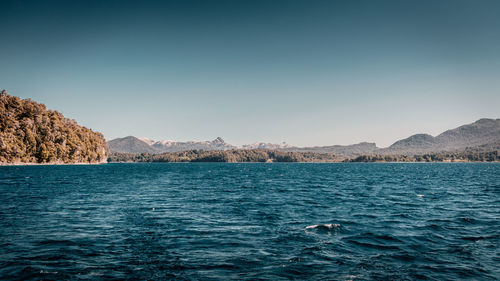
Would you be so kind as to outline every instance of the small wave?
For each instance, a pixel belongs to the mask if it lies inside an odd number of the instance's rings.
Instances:
[[[362,247],[370,248],[380,250],[399,250],[399,248],[398,246],[390,245],[385,245],[370,243],[357,241],[355,240],[346,240],[346,241]]]
[[[352,281],[356,279],[358,277],[355,275],[347,275],[343,276],[343,279],[347,281]]]
[[[306,226],[306,229],[317,229],[328,230],[341,227],[340,226],[340,224],[336,224],[330,223],[331,224],[326,224],[314,225]]]
[[[461,223],[474,224],[476,223],[476,220],[473,218],[467,217],[463,217],[459,219],[461,220],[460,221]]]
[[[58,272],[56,271],[50,271],[44,270],[40,270],[40,272],[38,273],[43,274],[58,274]]]
[[[51,239],[47,239],[45,240],[44,240],[36,242],[38,245],[42,246],[47,245],[66,246],[78,246],[82,245],[78,243],[70,240],[63,240]]]
[[[461,237],[462,240],[471,241],[476,242],[484,239],[484,237],[482,236],[472,236],[468,237]]]

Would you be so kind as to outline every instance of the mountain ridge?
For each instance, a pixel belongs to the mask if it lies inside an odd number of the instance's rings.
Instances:
[[[456,128],[447,130],[436,136],[423,133],[415,134],[403,139],[398,140],[388,147],[384,148],[377,147],[375,143],[369,142],[364,142],[348,145],[338,145],[303,147],[297,147],[289,145],[284,142],[279,144],[266,143],[260,142],[238,146],[233,145],[226,143],[220,136],[211,141],[189,141],[185,142],[165,141],[154,141],[150,139],[132,137],[143,143],[136,145],[142,148],[143,144],[148,145],[142,149],[135,147],[123,147],[118,151],[113,142],[120,139],[115,139],[108,142],[111,152],[138,153],[152,153],[175,152],[186,150],[220,150],[243,149],[272,149],[293,152],[305,152],[328,153],[346,157],[353,157],[361,155],[382,154],[418,154],[460,150],[472,147],[490,147],[494,149],[499,148],[500,138],[500,119],[482,118],[472,123],[463,125]]]
[[[425,153],[445,151],[450,151],[464,149],[468,147],[475,147],[489,144],[493,144],[500,141],[500,119],[494,119],[482,118],[472,123],[463,125],[456,128],[447,130],[434,137],[428,134],[415,134],[407,138],[397,141],[387,148],[381,149],[380,153],[391,154],[418,153]]]

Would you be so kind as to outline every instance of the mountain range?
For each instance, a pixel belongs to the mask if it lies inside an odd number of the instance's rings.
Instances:
[[[189,150],[220,150],[243,149],[270,149],[294,152],[305,152],[330,153],[345,157],[352,157],[361,155],[382,154],[395,154],[399,155],[433,153],[445,151],[454,151],[477,147],[484,150],[491,149],[496,150],[500,149],[500,119],[488,119],[484,118],[472,123],[448,130],[434,137],[428,134],[416,134],[404,139],[396,141],[390,146],[386,148],[378,148],[375,143],[365,142],[349,145],[340,145],[305,147],[295,147],[283,142],[279,144],[263,143],[257,143],[240,146],[231,145],[227,143],[220,137],[210,141],[196,141],[178,142],[169,140],[163,141],[155,141],[150,139],[131,136],[115,139],[108,141],[108,145],[111,152],[135,153],[148,153],[155,154],[167,152],[175,152]]]

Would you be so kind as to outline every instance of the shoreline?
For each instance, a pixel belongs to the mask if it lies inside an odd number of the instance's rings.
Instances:
[[[152,164],[156,164],[167,163],[171,164],[190,163],[216,163],[239,164],[245,163],[262,164],[266,164],[285,163],[314,164],[337,164],[344,163],[342,164],[357,163],[376,163],[380,164],[387,163],[413,163],[417,164],[424,163],[422,164],[429,163],[443,163],[447,164],[468,163],[500,163],[500,161],[457,161],[453,162],[449,161],[394,161],[381,162],[383,161],[369,162],[365,162],[357,161],[359,162],[345,161],[347,162],[341,161],[334,161],[328,162],[322,161],[300,162],[201,162],[203,161],[197,162],[191,162],[185,161],[187,162],[109,162],[106,164],[133,164],[137,163]]]
[[[402,163],[402,164],[409,163],[419,164],[432,163],[454,164],[461,163],[500,163],[500,161],[417,161],[386,161],[388,162],[380,161],[369,162],[367,161],[324,161],[298,162],[203,162],[198,162],[112,162],[90,163],[0,163],[0,167],[13,166],[53,166],[92,165],[119,164],[160,164],[164,163],[173,164],[201,163],[215,163],[238,164],[248,163],[251,164],[263,164],[286,163],[311,164],[338,164],[361,163],[393,164]]]
[[[95,165],[108,164],[108,162],[92,163],[78,162],[80,163],[60,163],[54,162],[56,163],[0,163],[0,166],[57,166],[76,165]]]

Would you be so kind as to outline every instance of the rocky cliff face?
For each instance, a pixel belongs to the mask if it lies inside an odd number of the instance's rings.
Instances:
[[[55,163],[59,164],[68,163],[101,163],[107,161],[108,149],[106,142],[102,134],[78,125],[75,121],[65,118],[61,113],[51,110],[47,110],[45,105],[29,100],[23,100],[17,97],[8,95],[4,90],[0,94],[0,163]]]

